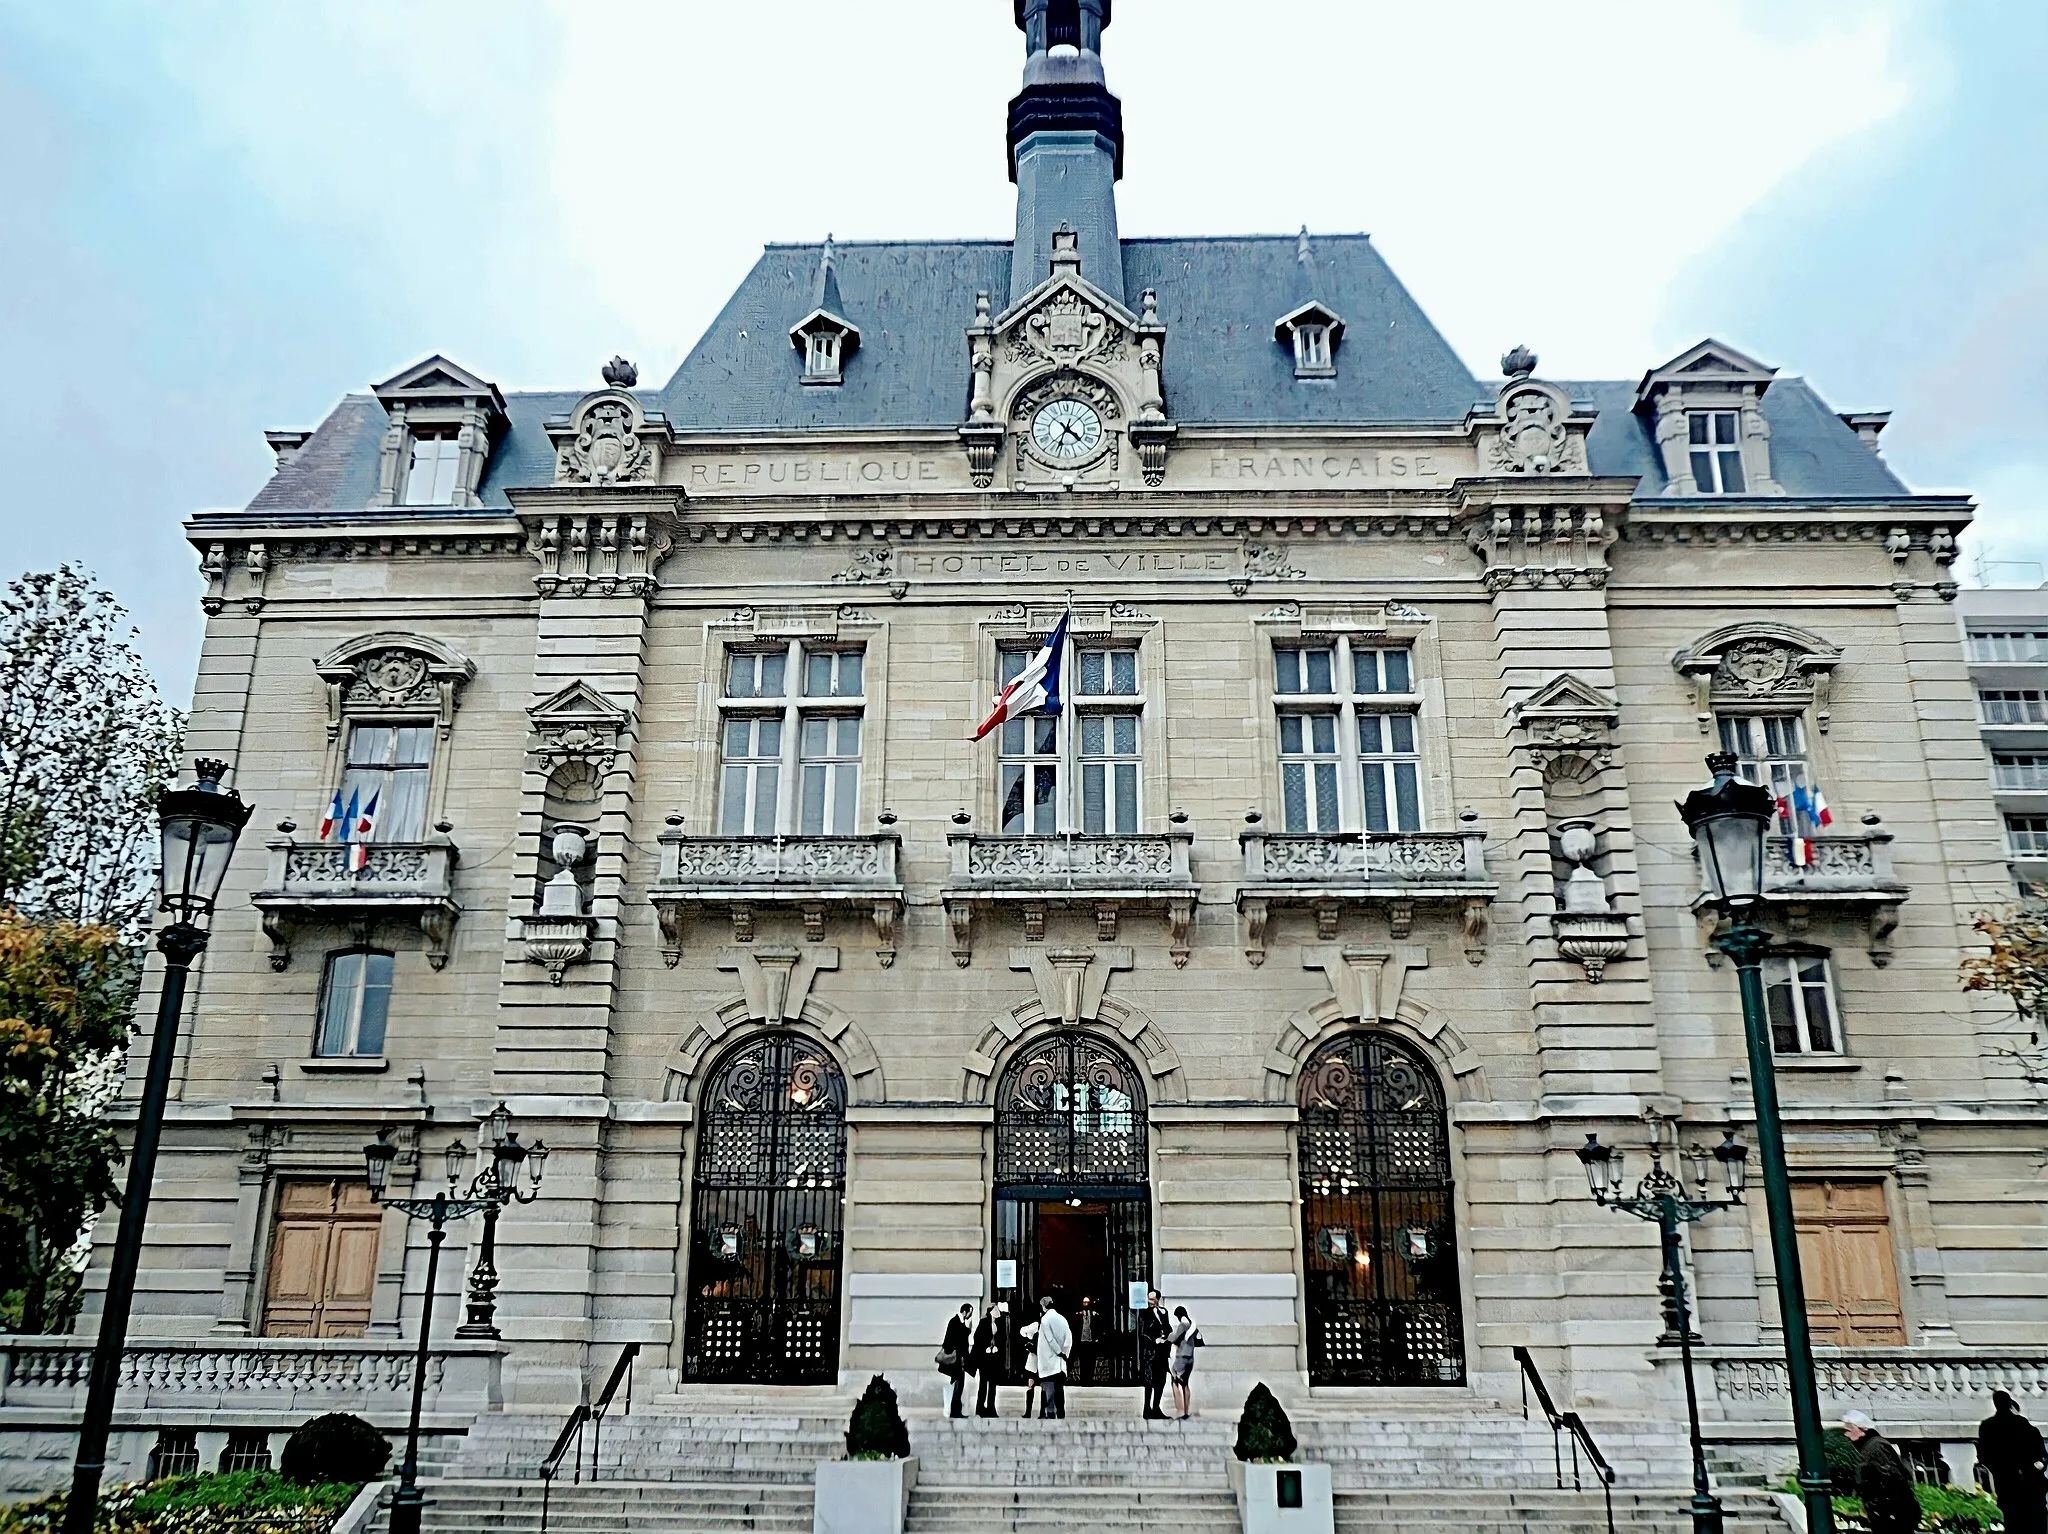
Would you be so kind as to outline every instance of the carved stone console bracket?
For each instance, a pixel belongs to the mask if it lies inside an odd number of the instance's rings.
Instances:
[[[521,489],[510,492],[530,553],[540,566],[534,580],[541,596],[651,596],[657,585],[656,572],[675,544],[684,492],[678,488],[648,484],[593,487],[566,485]]]
[[[1050,948],[1038,944],[1011,949],[1008,962],[1011,969],[1030,972],[1037,990],[1043,1016],[1070,1025],[1097,1017],[1112,973],[1133,969],[1133,949],[1128,946],[1107,946],[1100,948]]]
[[[529,914],[521,916],[522,942],[528,960],[544,967],[552,984],[561,986],[566,967],[583,961],[589,954],[596,926],[596,918],[586,915]]]
[[[1299,950],[1303,969],[1321,970],[1329,982],[1341,1017],[1348,1022],[1368,1024],[1395,1018],[1410,970],[1429,967],[1428,948],[1422,944],[1400,944],[1386,950],[1326,945],[1304,946]]]

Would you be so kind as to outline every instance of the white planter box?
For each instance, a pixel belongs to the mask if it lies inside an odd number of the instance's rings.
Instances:
[[[1333,1534],[1334,1520],[1331,1472],[1329,1465],[1312,1463],[1268,1464],[1243,1462],[1233,1457],[1227,1461],[1229,1477],[1238,1502],[1243,1534]]]
[[[814,1534],[902,1534],[909,1498],[917,1477],[919,1461],[915,1456],[898,1460],[832,1460],[818,1463],[815,1483]]]

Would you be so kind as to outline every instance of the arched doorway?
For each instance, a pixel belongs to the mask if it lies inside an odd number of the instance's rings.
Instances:
[[[797,1033],[779,1032],[753,1037],[724,1056],[709,1075],[698,1105],[698,1144],[693,1186],[683,1377],[690,1380],[769,1384],[835,1383],[837,1377],[846,1145],[846,1086],[841,1070],[823,1046]]]
[[[1443,1089],[1434,1071],[1415,1050],[1385,1033],[1349,1033],[1332,1040],[1311,1054],[1299,1077],[1299,1163],[1310,1381],[1330,1385],[1439,1385],[1463,1383],[1465,1374],[1450,1151]]]
[[[1128,1304],[1130,1286],[1150,1281],[1151,1244],[1146,1102],[1138,1067],[1111,1045],[1079,1030],[1064,1030],[1026,1047],[1010,1062],[998,1081],[995,1118],[994,1257],[993,1294],[1010,1304],[1012,1324],[1007,1379],[1020,1384],[1022,1351],[1014,1328],[1036,1317],[1039,1296],[1050,1293],[1074,1328],[1076,1344],[1068,1378],[1074,1384],[1129,1385],[1139,1383],[1135,1313]]]

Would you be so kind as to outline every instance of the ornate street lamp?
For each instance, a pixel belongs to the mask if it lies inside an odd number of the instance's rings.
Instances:
[[[1776,802],[1767,788],[1737,778],[1735,754],[1720,751],[1706,758],[1713,783],[1692,793],[1678,809],[1695,843],[1710,903],[1724,918],[1711,941],[1732,959],[1737,971],[1752,1093],[1757,1115],[1756,1131],[1786,1350],[1788,1383],[1799,1464],[1798,1478],[1807,1512],[1809,1534],[1833,1534],[1831,1485],[1824,1461],[1822,1427],[1760,963],[1773,940],[1756,915],[1764,893],[1764,843]]]
[[[399,1152],[386,1128],[363,1151],[371,1200],[429,1222],[429,1254],[414,1368],[406,1449],[389,1521],[389,1534],[419,1534],[424,1498],[417,1479],[419,1436],[440,1250],[448,1223],[481,1213],[485,1220],[482,1250],[470,1283],[467,1322],[456,1335],[496,1340],[500,1335],[494,1320],[498,1275],[495,1263],[495,1232],[498,1213],[508,1202],[530,1202],[537,1197],[548,1152],[543,1142],[524,1147],[510,1128],[511,1114],[502,1102],[483,1120],[481,1137],[490,1145],[490,1154],[463,1197],[455,1194],[472,1152],[459,1138],[445,1147],[444,1158],[448,1187],[428,1199],[386,1198],[390,1169]],[[522,1162],[528,1166],[530,1187],[522,1191],[517,1178]]]
[[[1667,1327],[1660,1343],[1680,1346],[1686,1395],[1693,1478],[1692,1517],[1695,1534],[1723,1534],[1723,1506],[1711,1490],[1701,1432],[1691,1350],[1698,1337],[1693,1333],[1680,1255],[1680,1235],[1684,1225],[1741,1201],[1746,1181],[1746,1148],[1737,1142],[1732,1128],[1711,1152],[1698,1144],[1685,1154],[1694,1167],[1693,1189],[1662,1164],[1662,1119],[1652,1113],[1651,1167],[1630,1197],[1622,1195],[1624,1153],[1601,1144],[1594,1133],[1576,1153],[1585,1169],[1595,1203],[1656,1223],[1660,1228],[1662,1257],[1660,1284]],[[1706,1198],[1708,1166],[1718,1160],[1727,1197],[1719,1199]]]
[[[107,1281],[64,1525],[64,1534],[90,1534],[94,1523],[173,1063],[182,1003],[191,967],[208,942],[207,927],[236,843],[255,808],[219,784],[228,764],[211,758],[195,763],[196,782],[190,789],[165,789],[157,803],[161,835],[160,904],[173,919],[155,939],[165,963],[148,1066],[139,1100],[129,1167]]]

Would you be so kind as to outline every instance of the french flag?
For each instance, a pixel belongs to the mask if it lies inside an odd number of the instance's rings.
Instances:
[[[1815,826],[1824,829],[1832,825],[1832,815],[1820,790],[1816,787],[1811,789],[1802,784],[1795,787],[1794,794],[1795,807]]]
[[[326,841],[332,837],[337,827],[344,824],[344,812],[338,789],[334,793],[331,805],[324,816],[319,829],[319,840]]]
[[[373,793],[369,803],[363,808],[359,817],[352,815],[354,821],[350,865],[351,871],[360,872],[367,862],[367,844],[373,832],[380,791]]]
[[[1002,723],[1031,713],[1056,714],[1064,707],[1061,692],[1064,649],[1071,612],[1063,614],[1046,642],[1014,680],[1009,683],[996,698],[991,712],[971,738],[977,742]]]

